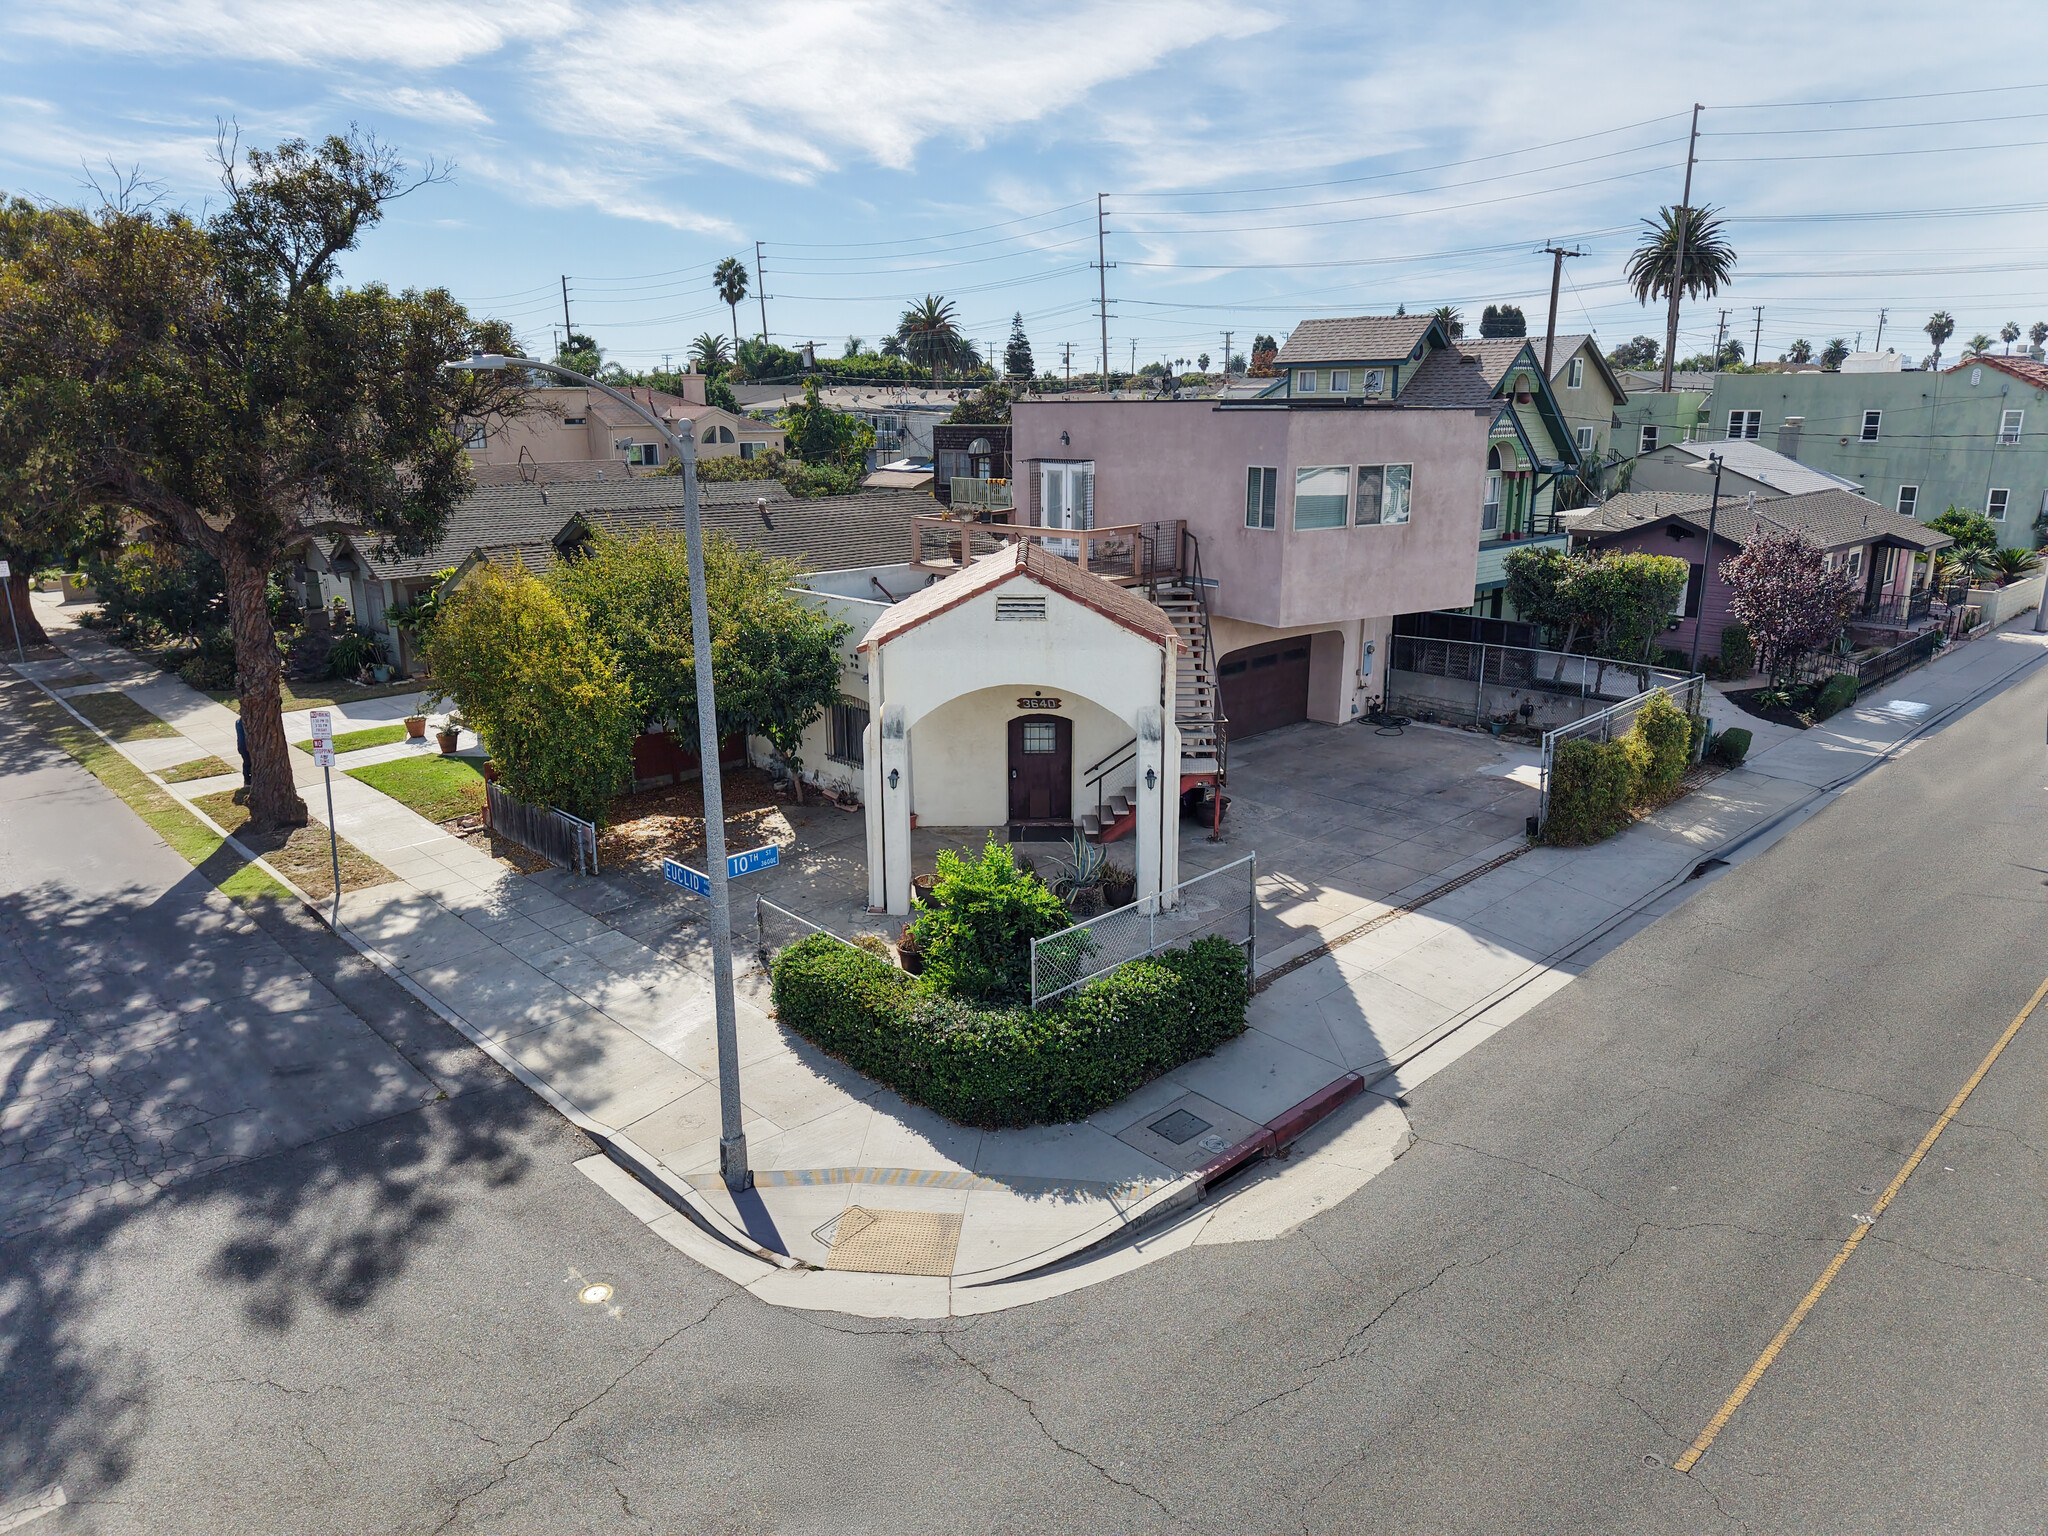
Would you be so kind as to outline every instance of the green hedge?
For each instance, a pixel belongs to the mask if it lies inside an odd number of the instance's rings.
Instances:
[[[1713,739],[1710,751],[1718,760],[1731,767],[1741,766],[1753,741],[1753,733],[1746,728],[1732,727],[1717,734]]]
[[[1207,1052],[1244,1030],[1249,995],[1242,948],[1215,935],[1122,967],[1044,1009],[976,1006],[904,973],[882,958],[818,934],[784,948],[773,964],[773,997],[779,1018],[809,1041],[914,1101],[963,1124],[994,1128],[1074,1121],[1122,1099],[1154,1077]]]
[[[1545,839],[1552,844],[1571,846],[1599,841],[1623,826],[1638,794],[1639,773],[1628,737],[1609,742],[1577,740],[1560,743],[1554,755]]]
[[[1755,658],[1754,643],[1747,625],[1739,621],[1725,625],[1719,638],[1723,674],[1730,678],[1743,678],[1753,669]]]
[[[1852,673],[1838,673],[1830,678],[1817,695],[1812,713],[1816,720],[1825,719],[1854,703],[1858,695],[1859,681]]]

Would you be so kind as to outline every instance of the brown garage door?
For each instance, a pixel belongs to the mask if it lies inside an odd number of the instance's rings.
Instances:
[[[1235,740],[1307,719],[1310,641],[1306,636],[1247,648],[1228,654],[1217,668],[1229,737]]]

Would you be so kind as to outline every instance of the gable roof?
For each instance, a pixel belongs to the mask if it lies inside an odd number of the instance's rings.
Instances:
[[[1725,468],[1758,482],[1786,496],[1826,490],[1862,491],[1862,485],[1845,477],[1811,467],[1766,447],[1760,442],[1746,439],[1706,439],[1668,443],[1654,452],[1705,464],[1710,454],[1719,454]]]
[[[1077,564],[1047,552],[1034,540],[1022,539],[1001,552],[975,561],[963,570],[918,591],[890,607],[860,643],[862,652],[879,646],[1011,580],[1025,576],[1154,643],[1173,647],[1177,653],[1185,647],[1162,609],[1125,588],[1079,568]]]
[[[1427,314],[1418,316],[1367,316],[1347,318],[1306,319],[1297,324],[1277,354],[1276,367],[1300,363],[1394,361],[1408,357],[1434,323],[1434,318]]]
[[[2022,381],[2038,390],[2048,390],[2048,364],[2024,357],[2009,355],[1973,355],[1944,372],[1953,373],[1966,366],[1990,366]]]
[[[1617,374],[1602,354],[1592,335],[1587,333],[1560,333],[1553,338],[1552,377],[1554,382],[1564,374],[1570,361],[1582,348],[1619,403],[1627,400],[1628,393]],[[1542,355],[1540,340],[1536,342],[1538,360]]]
[[[1742,547],[1763,531],[1795,530],[1825,549],[1876,542],[1927,550],[1943,549],[1954,541],[1919,521],[1845,490],[1832,489],[1758,502],[1758,512],[1724,498],[1712,517],[1717,538]],[[1710,496],[1645,491],[1622,493],[1572,521],[1573,538],[1598,539],[1631,532],[1666,521],[1676,521],[1703,533],[1708,528]]]
[[[1495,384],[1477,354],[1466,352],[1460,342],[1445,348],[1433,349],[1409,375],[1395,404],[1420,408],[1482,408],[1493,404]]]

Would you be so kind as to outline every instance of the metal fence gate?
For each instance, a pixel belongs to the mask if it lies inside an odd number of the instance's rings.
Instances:
[[[1243,946],[1249,981],[1255,964],[1256,888],[1256,855],[1249,856],[1178,884],[1163,894],[1094,917],[1031,943],[1032,1007],[1037,1007],[1127,963],[1169,948],[1183,947],[1208,934],[1222,935]]]
[[[1568,741],[1582,739],[1610,741],[1632,727],[1639,712],[1654,697],[1666,697],[1688,716],[1702,713],[1706,679],[1700,673],[1664,687],[1651,689],[1596,714],[1547,732],[1543,737],[1538,819],[1539,832],[1547,825],[1556,747]]]
[[[562,867],[594,875],[598,869],[596,829],[592,823],[550,807],[534,806],[521,801],[494,782],[486,783],[488,829],[537,852]]]

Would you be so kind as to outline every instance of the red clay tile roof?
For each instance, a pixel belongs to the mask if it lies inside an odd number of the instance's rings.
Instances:
[[[1952,373],[1964,367],[1983,365],[1997,368],[2037,389],[2048,390],[2048,365],[2025,357],[2006,355],[1974,355],[1944,371]]]
[[[864,651],[877,647],[940,615],[1011,580],[1025,576],[1153,642],[1182,649],[1180,638],[1162,609],[1125,588],[1079,568],[1077,564],[1044,551],[1034,540],[1020,540],[1005,551],[976,560],[969,567],[894,604],[866,635],[859,648]]]

